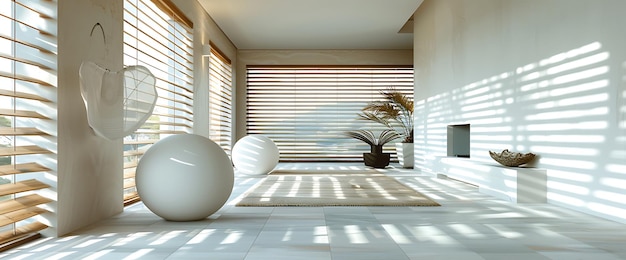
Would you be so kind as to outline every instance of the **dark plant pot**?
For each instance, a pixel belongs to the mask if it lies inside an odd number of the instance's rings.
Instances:
[[[376,168],[384,168],[389,165],[391,154],[389,153],[363,153],[364,162],[366,166],[368,166]]]
[[[375,154],[382,154],[383,152],[383,146],[381,145],[371,145],[370,148],[371,149],[370,153]]]

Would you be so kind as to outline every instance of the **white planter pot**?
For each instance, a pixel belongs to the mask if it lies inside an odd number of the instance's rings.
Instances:
[[[400,165],[404,168],[413,168],[414,166],[414,143],[396,143],[396,150]]]

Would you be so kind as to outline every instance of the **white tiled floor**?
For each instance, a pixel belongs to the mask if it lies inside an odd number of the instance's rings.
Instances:
[[[129,207],[122,214],[61,238],[47,238],[0,254],[0,258],[33,259],[270,259],[430,259],[505,259],[509,260],[522,259],[626,259],[626,225],[605,220],[546,204],[514,204],[478,193],[476,188],[454,181],[430,178],[405,169],[392,169],[383,171],[438,201],[442,207],[271,207],[263,208],[234,206],[237,197],[262,178],[237,176],[233,196],[223,208],[206,220],[194,222],[170,222],[160,219],[140,203]],[[302,164],[294,165],[280,164],[280,168],[315,169],[360,169],[359,165]]]

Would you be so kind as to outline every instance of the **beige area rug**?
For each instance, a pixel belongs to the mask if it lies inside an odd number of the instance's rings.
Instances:
[[[296,206],[424,206],[441,206],[424,195],[390,177],[383,174],[367,171],[339,171],[335,173],[323,174],[318,173],[296,174],[295,172],[283,174],[272,173],[246,192],[236,206],[263,207]]]

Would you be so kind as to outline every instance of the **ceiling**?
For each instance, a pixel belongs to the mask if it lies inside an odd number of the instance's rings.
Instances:
[[[239,49],[412,49],[412,14],[424,0],[198,0],[208,13],[235,45]]]

